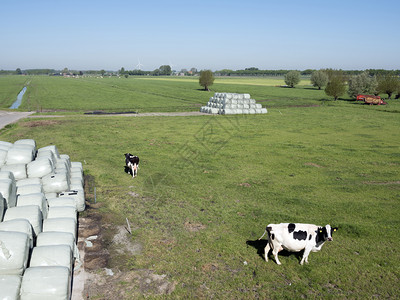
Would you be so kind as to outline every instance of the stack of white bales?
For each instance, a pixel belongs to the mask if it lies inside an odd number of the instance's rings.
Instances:
[[[77,211],[82,212],[85,208],[83,181],[83,171],[81,162],[71,162],[68,155],[60,155],[56,146],[53,145],[37,149],[35,140],[25,139],[12,143],[0,141],[0,299],[69,299],[71,292],[71,281],[74,261],[79,262],[79,253],[76,246],[77,236]]]
[[[262,108],[262,104],[257,104],[255,100],[250,98],[249,94],[223,93],[215,93],[213,97],[211,97],[206,106],[201,107],[200,111],[204,113],[217,114],[254,114],[267,113],[267,108]]]

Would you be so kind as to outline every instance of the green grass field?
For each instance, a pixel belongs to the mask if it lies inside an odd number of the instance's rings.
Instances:
[[[140,117],[67,115],[62,118],[25,119],[0,131],[0,139],[11,142],[24,138],[35,138],[39,148],[54,143],[61,153],[68,153],[73,161],[83,161],[85,173],[94,177],[97,189],[97,201],[103,205],[99,210],[110,224],[124,225],[127,217],[134,228],[132,239],[144,247],[138,255],[117,254],[110,245],[112,257],[108,267],[124,271],[153,270],[175,284],[175,289],[168,299],[196,298],[207,299],[271,299],[326,298],[330,299],[399,298],[400,240],[398,234],[400,210],[399,204],[400,188],[399,168],[400,162],[399,105],[395,99],[386,106],[367,106],[344,100],[330,101],[321,92],[304,85],[291,90],[272,86],[238,84],[223,78],[224,83],[214,83],[213,90],[229,92],[249,92],[254,99],[263,100],[269,111],[266,115],[171,117]],[[202,92],[193,80],[112,79],[88,80],[32,78],[31,85],[52,84],[69,95],[90,94],[99,90],[98,95],[118,93],[129,95],[133,85],[143,93],[143,112],[162,107],[167,111],[190,106],[182,100],[171,100],[172,107],[162,104],[161,90],[170,95],[175,93],[192,104],[206,103],[211,93]],[[261,256],[263,243],[257,242],[268,223],[297,222],[338,226],[333,242],[326,243],[320,252],[309,254],[309,265],[299,266],[300,256],[293,254],[280,256],[282,266],[277,266],[272,258],[267,264]],[[124,172],[124,156],[126,152],[138,154],[141,160],[138,178],[133,179]],[[126,289],[126,299],[141,298],[135,282],[121,282],[120,286]],[[78,103],[70,103],[69,110],[76,111],[95,109],[82,98]],[[47,99],[48,107],[56,108],[62,103],[50,96],[40,96]],[[121,110],[119,103],[111,102],[107,110]],[[118,80],[124,81],[126,87],[112,88]],[[72,81],[77,90],[67,91]],[[37,89],[37,94],[45,95],[44,91]]]

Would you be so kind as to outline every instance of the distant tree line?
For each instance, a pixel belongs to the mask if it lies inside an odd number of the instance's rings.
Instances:
[[[284,76],[292,70],[285,70],[281,69],[277,70],[261,70],[255,67],[250,67],[243,70],[236,70],[224,69],[215,71],[214,74],[216,76]],[[395,75],[400,76],[400,70],[395,70],[373,69],[369,69],[365,70],[339,70],[345,75],[358,75],[366,71],[370,76],[379,75]],[[299,71],[301,76],[305,76],[309,75],[318,70],[312,69],[305,69],[307,70]]]

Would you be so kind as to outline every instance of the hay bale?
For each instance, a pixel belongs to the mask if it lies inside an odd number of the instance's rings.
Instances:
[[[1,167],[1,171],[9,171],[13,173],[15,180],[18,180],[27,178],[26,165],[27,164],[22,163],[20,164],[4,165]]]
[[[27,299],[31,300],[54,299],[52,300],[61,299],[70,299],[71,283],[71,272],[67,267],[57,266],[48,267],[43,266],[41,267],[33,267],[27,268],[22,279],[20,294],[22,299],[27,300]]]
[[[32,227],[30,223],[27,219],[21,219],[15,219],[2,222],[0,222],[0,231],[22,232],[28,235],[31,249],[33,246],[33,234]]]
[[[6,299],[4,300],[13,299],[19,299],[20,295],[20,289],[22,277],[18,275],[0,275],[0,299]]]
[[[41,231],[42,233],[42,214],[38,205],[30,205],[28,206],[12,207],[7,209],[5,213],[3,221],[7,221],[17,219],[25,219],[29,221],[32,227],[33,231],[33,237],[36,237]]]
[[[19,195],[17,199],[17,207],[27,206],[36,205],[38,206],[42,214],[43,219],[47,219],[48,210],[47,201],[44,194],[40,192],[41,193],[34,193],[22,195]]]
[[[27,234],[19,232],[14,232],[0,231],[0,275],[22,275],[27,266],[28,259],[30,246],[29,238]]]

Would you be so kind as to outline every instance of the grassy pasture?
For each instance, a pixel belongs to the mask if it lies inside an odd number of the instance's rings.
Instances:
[[[68,153],[74,161],[84,161],[84,171],[95,178],[100,209],[108,222],[123,225],[127,216],[134,229],[132,239],[143,246],[142,252],[134,256],[113,253],[110,267],[132,272],[143,269],[149,269],[175,283],[175,291],[168,298],[264,299],[299,298],[399,298],[400,240],[398,234],[400,209],[399,204],[400,189],[399,176],[400,154],[399,117],[395,102],[386,108],[357,105],[344,101],[313,107],[296,107],[297,100],[287,97],[286,106],[271,107],[266,115],[176,117],[67,116],[55,119],[27,119],[0,131],[0,140],[13,141],[23,138],[34,138],[40,147],[55,143],[62,153]],[[310,254],[308,265],[299,266],[299,255],[281,255],[282,266],[277,266],[273,260],[266,263],[261,256],[263,242],[257,242],[267,223],[299,222],[339,226],[333,242],[325,244],[321,252]],[[124,152],[139,153],[141,160],[139,176],[133,179],[123,171]],[[129,299],[141,297],[134,282],[121,283]],[[254,87],[254,93],[273,98],[278,96]],[[226,85],[224,91],[245,86]],[[179,91],[180,83],[168,84]],[[306,102],[320,103],[317,97]],[[305,87],[295,91],[310,92]],[[277,88],[281,93],[291,90]]]
[[[21,76],[0,76],[0,108],[9,108],[15,101],[19,93],[23,88],[29,81],[29,77]]]
[[[329,99],[322,90],[318,90],[310,86],[308,80],[303,80],[300,85],[293,89],[277,87],[284,84],[283,78],[236,78],[220,77],[216,78],[210,92],[203,91],[198,83],[198,78],[151,77],[107,78],[71,78],[44,76],[21,77],[15,76],[0,77],[0,84],[5,86],[15,84],[16,78],[21,78],[30,81],[27,91],[24,96],[20,110],[49,111],[64,114],[79,113],[98,110],[109,112],[135,111],[140,112],[191,111],[198,111],[201,106],[206,104],[214,92],[227,92],[248,93],[261,104],[268,107],[303,106],[320,105]],[[0,100],[1,108],[9,108],[10,97],[3,96]],[[20,81],[18,89],[23,89],[24,81]],[[344,100],[350,100],[345,95]]]

